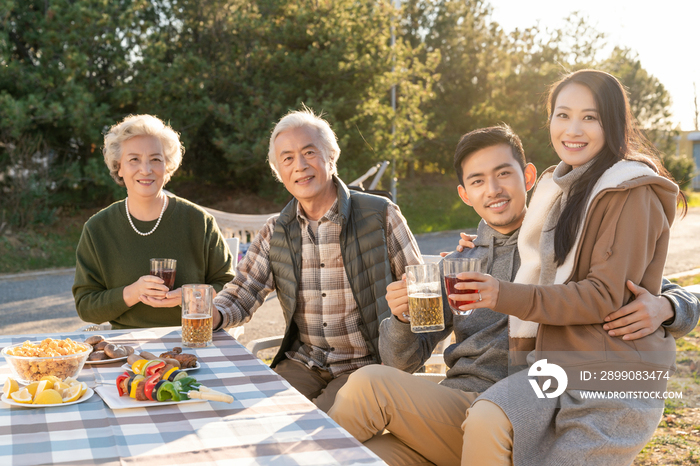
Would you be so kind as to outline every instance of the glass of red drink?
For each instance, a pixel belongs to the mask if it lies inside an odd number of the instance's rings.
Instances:
[[[176,274],[176,267],[177,261],[173,259],[153,258],[150,261],[150,275],[156,276],[162,279],[169,290],[173,290]]]
[[[474,280],[461,280],[457,278],[457,274],[464,272],[481,272],[481,260],[474,258],[446,258],[442,261],[447,295],[448,295],[448,302],[453,314],[466,316],[471,314],[472,310],[466,311],[460,310],[458,306],[472,303],[478,300],[478,295],[476,290],[467,290],[455,288],[456,284],[462,282],[469,282]],[[455,301],[449,298],[450,294],[472,294],[474,299],[471,301]]]

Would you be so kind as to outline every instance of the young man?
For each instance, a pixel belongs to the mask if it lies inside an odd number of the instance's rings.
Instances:
[[[454,316],[444,298],[445,331],[414,335],[403,315],[408,304],[405,283],[395,282],[388,286],[387,297],[393,316],[383,321],[380,328],[380,353],[386,366],[370,366],[356,372],[337,396],[337,402],[328,413],[332,418],[391,465],[404,464],[459,464],[462,454],[463,432],[461,427],[467,409],[479,394],[509,374],[507,317],[485,308],[478,309],[468,316]],[[517,244],[518,233],[526,211],[526,195],[537,179],[534,165],[526,163],[520,139],[506,125],[476,130],[463,136],[456,150],[454,165],[460,185],[458,191],[461,199],[482,217],[473,249],[465,249],[453,256],[480,258],[483,272],[504,280],[513,280],[520,265]],[[668,330],[675,336],[681,336],[694,328],[700,314],[700,306],[695,297],[670,284],[664,298],[653,297],[640,288],[636,294],[644,298],[632,308],[633,313],[652,317],[654,329],[669,318]],[[445,378],[439,385],[409,374],[421,367],[438,342],[450,335],[454,330],[456,342],[445,351],[445,362],[449,369]],[[500,438],[483,438],[483,450],[506,450],[510,435],[504,431]],[[623,324],[621,333],[637,332],[636,325]],[[475,459],[480,452],[469,451],[469,457]],[[614,314],[627,315],[624,308]]]
[[[336,393],[352,372],[365,365],[380,363],[378,343],[380,322],[391,314],[385,298],[386,286],[402,276],[406,265],[422,263],[418,246],[397,206],[385,198],[352,191],[337,177],[336,163],[340,153],[336,137],[327,122],[306,109],[288,114],[279,121],[270,137],[269,162],[276,177],[294,197],[277,218],[271,218],[253,241],[243,261],[238,265],[235,278],[215,298],[214,328],[236,326],[247,322],[271,291],[276,290],[286,321],[284,340],[272,363],[273,369],[321,409],[327,411],[333,403]]]

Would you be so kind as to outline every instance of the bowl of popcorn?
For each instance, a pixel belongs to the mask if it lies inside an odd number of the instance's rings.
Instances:
[[[7,361],[15,379],[24,384],[28,384],[32,382],[41,380],[44,376],[53,376],[63,379],[68,377],[77,378],[92,349],[90,345],[74,341],[69,338],[59,340],[48,338],[39,342],[32,342],[28,341],[3,348],[1,353]]]

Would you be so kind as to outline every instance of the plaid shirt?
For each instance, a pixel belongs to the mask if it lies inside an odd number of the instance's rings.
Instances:
[[[341,223],[337,200],[319,221],[317,235],[313,232],[299,204],[297,210],[297,217],[300,223],[302,238],[302,268],[297,297],[297,303],[293,318],[299,329],[299,339],[285,356],[305,364],[310,368],[314,366],[329,371],[334,377],[377,361],[376,355],[371,354],[366,342],[359,330],[361,316],[345,271],[339,240],[341,231]],[[215,303],[222,315],[222,328],[247,323],[255,311],[274,288],[274,281],[269,259],[270,241],[277,217],[268,220],[254,240],[242,262],[238,265],[235,278],[216,296]],[[387,247],[393,275],[398,278],[403,274],[406,266],[422,263],[420,251],[398,207],[391,202],[387,210]]]

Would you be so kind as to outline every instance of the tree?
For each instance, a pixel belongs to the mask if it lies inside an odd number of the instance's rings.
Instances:
[[[609,72],[618,78],[627,88],[632,113],[635,117],[639,126],[650,140],[662,153],[672,155],[675,151],[675,142],[674,137],[678,135],[674,128],[671,109],[672,102],[671,97],[663,84],[644,69],[636,53],[627,48],[615,47],[610,56],[599,64],[600,69]]]
[[[96,183],[106,184],[105,170],[97,171],[93,160],[102,160],[97,148],[101,142],[101,131],[105,126],[114,122],[116,115],[127,113],[133,106],[129,81],[132,77],[130,62],[138,49],[140,33],[147,25],[143,15],[148,2],[136,0],[111,1],[107,0],[55,1],[22,0],[4,2],[0,15],[0,62],[4,69],[0,77],[0,173],[5,173],[1,186],[16,196],[39,196],[47,201],[30,210],[20,223],[32,222],[31,214],[46,218],[44,211],[63,198],[48,193],[69,193],[71,204],[99,193],[88,188]],[[34,183],[36,189],[28,191],[19,189],[25,184],[19,174],[39,175],[38,170],[27,161],[37,157],[45,161],[49,169]],[[17,153],[33,146],[38,153],[17,157]],[[7,212],[8,205],[0,200],[0,208]],[[84,175],[86,169],[95,173],[96,177]]]
[[[139,96],[140,108],[163,115],[169,115],[174,127],[181,130],[187,150],[183,169],[197,177],[244,187],[252,191],[281,190],[272,179],[266,161],[269,134],[275,122],[288,111],[304,104],[325,116],[337,134],[343,156],[339,165],[340,175],[347,179],[365,171],[379,159],[390,158],[392,149],[389,91],[394,82],[401,84],[402,107],[396,121],[413,129],[410,138],[396,145],[396,150],[412,152],[408,146],[426,132],[420,125],[420,103],[430,98],[432,73],[430,65],[413,60],[419,52],[403,42],[396,49],[396,71],[392,73],[392,51],[389,40],[393,10],[388,2],[342,0],[299,3],[286,0],[210,0],[177,2],[177,7],[168,10],[169,1],[157,5],[171,20],[158,26],[139,66],[137,81],[145,83]],[[145,79],[144,76],[159,76],[161,82]]]
[[[409,0],[404,4],[401,35],[415,47],[424,44],[424,61],[429,54],[439,52],[439,63],[436,70],[439,76],[435,89],[435,99],[428,102],[423,106],[423,113],[429,118],[428,127],[434,137],[422,141],[416,148],[416,160],[420,167],[432,166],[442,170],[451,170],[454,149],[461,135],[472,129],[491,124],[478,109],[489,94],[489,79],[496,72],[503,57],[501,49],[505,38],[498,26],[490,21],[491,8],[487,3],[479,0],[460,1],[454,0]]]

